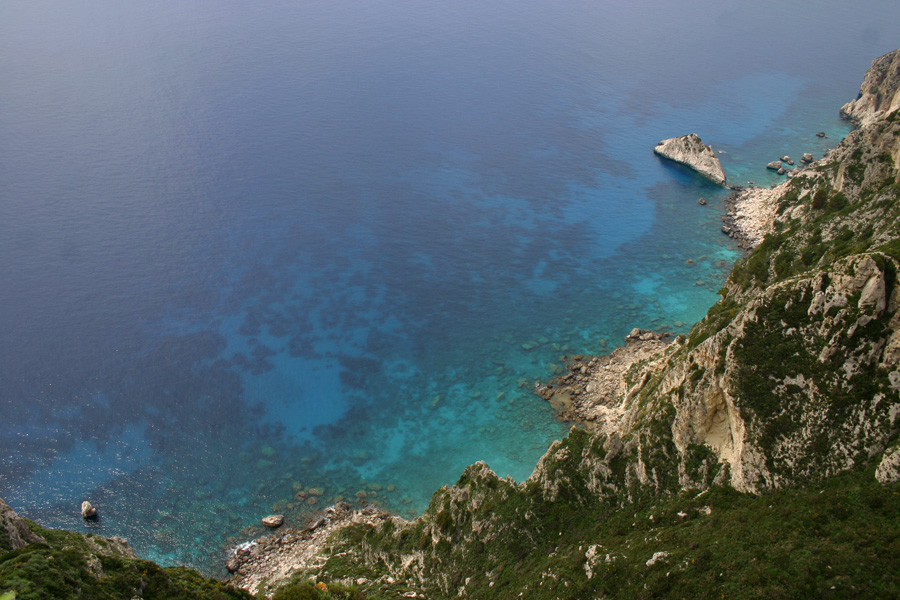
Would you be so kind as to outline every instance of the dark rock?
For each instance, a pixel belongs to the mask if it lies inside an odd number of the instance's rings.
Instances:
[[[827,137],[825,133],[826,132],[819,132],[815,135],[818,137],[823,138]]]
[[[702,197],[700,199],[699,197],[698,204],[702,206],[703,206],[707,205],[707,201],[706,198]]]

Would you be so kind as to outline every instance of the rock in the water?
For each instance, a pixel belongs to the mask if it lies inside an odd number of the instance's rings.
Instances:
[[[802,156],[801,161],[804,163],[809,163],[813,162],[814,158],[812,154],[810,153],[804,153]]]
[[[726,185],[726,177],[719,160],[714,151],[710,146],[705,145],[697,134],[694,133],[680,137],[667,139],[660,142],[654,147],[654,153],[663,157],[685,165],[707,178],[721,185]]]
[[[781,157],[781,161],[789,164],[793,164],[793,162],[790,156],[788,155],[784,155],[786,156]]]
[[[84,519],[91,519],[97,517],[97,510],[92,505],[89,501],[83,501],[81,505],[81,514]]]
[[[825,132],[819,132],[815,135],[818,137],[823,138],[827,137]]]
[[[270,515],[262,519],[262,524],[267,527],[272,528],[276,528],[280,526],[284,523],[284,515]]]
[[[781,167],[775,172],[779,175],[784,175],[786,172],[785,168]]]
[[[782,161],[778,160],[770,162],[766,165],[767,169],[776,171],[781,168],[782,168]]]
[[[874,60],[871,67],[866,73],[858,98],[848,103],[841,108],[841,115],[860,125],[867,125],[888,114],[900,109],[900,50],[896,50]]]
[[[706,198],[702,197],[700,199],[699,197],[698,204],[702,206],[703,206],[707,205],[707,201]]]

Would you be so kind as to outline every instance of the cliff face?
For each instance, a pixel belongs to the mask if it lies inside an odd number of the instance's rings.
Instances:
[[[858,98],[844,105],[841,110],[842,115],[860,125],[867,125],[886,114],[897,110],[900,106],[900,54],[893,52],[876,59],[867,73]]]
[[[726,185],[726,177],[719,160],[714,151],[710,146],[704,144],[696,133],[660,141],[654,148],[654,153],[670,160],[687,166],[716,183],[722,185]]]
[[[456,486],[439,489],[425,515],[411,523],[395,517],[379,526],[349,530],[317,573],[334,577],[366,576],[359,581],[384,586],[402,584],[435,597],[582,597],[584,593],[634,595],[653,583],[665,592],[677,579],[680,595],[703,594],[714,588],[696,587],[696,548],[690,534],[679,538],[678,527],[701,520],[735,503],[716,495],[742,492],[756,527],[728,546],[726,530],[712,522],[720,547],[740,555],[757,529],[767,531],[764,546],[789,537],[802,547],[822,533],[792,513],[767,521],[774,493],[782,503],[808,492],[799,506],[843,504],[855,508],[830,525],[847,535],[853,518],[882,519],[850,498],[882,493],[900,477],[900,289],[900,109],[900,50],[875,61],[856,100],[843,110],[862,125],[828,156],[773,190],[751,190],[740,197],[738,222],[756,248],[736,266],[717,303],[689,335],[667,344],[634,331],[636,342],[608,357],[584,360],[541,392],[581,426],[550,447],[526,483],[500,479],[483,462],[468,468]],[[744,582],[764,595],[826,594],[830,573],[810,570],[779,577],[763,574]],[[859,570],[884,559],[884,554],[861,559],[850,546],[839,552],[830,535],[822,547]],[[742,569],[752,570],[774,557],[743,555]],[[665,579],[654,580],[650,569],[666,563]],[[725,578],[729,562],[717,557],[715,571]],[[887,589],[900,592],[900,582],[892,575]],[[756,493],[771,496],[756,503]]]

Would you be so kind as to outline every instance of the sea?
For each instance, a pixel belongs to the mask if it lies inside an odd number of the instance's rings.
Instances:
[[[335,501],[379,506],[408,518],[422,513],[437,488],[455,483],[466,465],[483,460],[500,475],[525,480],[549,444],[569,431],[534,389],[563,371],[570,356],[611,352],[634,326],[681,335],[705,314],[741,252],[720,230],[727,191],[651,153],[658,140],[696,132],[717,151],[731,184],[768,186],[783,180],[765,166],[784,155],[821,157],[852,129],[837,110],[854,97],[873,58],[899,47],[900,4],[896,0],[847,2],[535,0],[180,0],[130,1],[0,0],[0,498],[41,525],[126,537],[141,557],[222,576],[228,548],[264,534],[260,518],[277,512],[298,527]],[[99,510],[99,520],[83,522],[79,510],[85,499]]]

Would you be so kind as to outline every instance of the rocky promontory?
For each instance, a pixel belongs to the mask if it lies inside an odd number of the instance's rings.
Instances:
[[[867,72],[858,97],[841,108],[841,114],[858,125],[868,125],[881,117],[900,108],[900,51],[895,51],[874,60],[871,67]]]
[[[653,153],[693,169],[701,175],[720,185],[727,185],[726,176],[715,151],[709,146],[704,144],[699,136],[695,132],[687,135],[660,141],[654,148]]]

